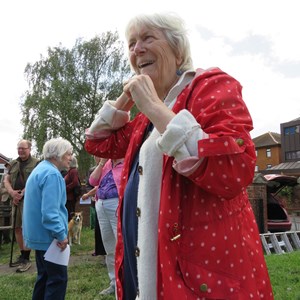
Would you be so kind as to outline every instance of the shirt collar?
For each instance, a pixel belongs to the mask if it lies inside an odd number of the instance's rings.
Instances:
[[[176,99],[177,97],[186,86],[187,85],[191,82],[194,77],[196,72],[192,70],[186,70],[181,76],[177,82],[171,89],[166,97],[164,101],[164,102],[168,107],[172,102],[172,101]]]

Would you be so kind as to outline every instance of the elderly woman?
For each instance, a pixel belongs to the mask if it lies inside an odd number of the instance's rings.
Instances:
[[[65,206],[66,202],[66,189],[64,180],[59,170],[69,167],[72,157],[72,146],[67,140],[61,139],[51,139],[43,146],[43,153],[44,159],[32,172],[27,180],[25,188],[26,190],[24,202],[23,221],[23,235],[26,246],[35,250],[37,271],[38,271],[37,278],[33,292],[32,299],[64,299],[67,286],[67,267],[44,260],[45,253],[54,239],[58,240],[57,245],[63,252],[68,244],[67,234],[68,233],[67,210]]]
[[[125,158],[120,194],[118,240],[116,251],[116,267],[118,299],[132,300],[137,296],[142,299],[273,299],[272,291],[254,215],[247,196],[246,188],[253,180],[255,161],[255,150],[249,132],[252,128],[252,119],[242,98],[240,83],[218,68],[193,70],[189,42],[181,19],[171,14],[138,15],[129,22],[126,32],[130,63],[136,74],[124,86],[124,93],[115,101],[107,101],[100,110],[98,116],[86,133],[86,150],[90,153],[102,157]],[[141,112],[130,122],[129,111],[134,103]]]

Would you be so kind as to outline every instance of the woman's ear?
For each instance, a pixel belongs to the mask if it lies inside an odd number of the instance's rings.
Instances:
[[[176,57],[176,61],[177,69],[180,69],[181,64],[182,66],[183,60],[181,53],[177,53]]]

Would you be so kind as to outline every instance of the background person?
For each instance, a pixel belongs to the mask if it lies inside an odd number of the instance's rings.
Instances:
[[[76,204],[78,200],[74,192],[75,188],[79,186],[80,185],[79,178],[78,167],[77,160],[75,156],[73,156],[70,164],[70,168],[68,169],[67,173],[64,177],[66,186],[67,196],[67,200],[66,205],[68,212],[68,221],[70,221],[72,217],[71,218],[71,213],[76,211]]]
[[[65,183],[60,171],[62,168],[69,167],[72,159],[72,147],[68,140],[60,139],[51,139],[44,144],[43,151],[44,160],[33,170],[26,184],[26,191],[24,203],[24,220],[23,233],[25,244],[32,249],[35,249],[37,272],[37,277],[32,296],[32,300],[49,299],[64,299],[67,286],[67,266],[56,264],[45,260],[44,257],[46,251],[54,239],[58,240],[57,245],[62,251],[66,249],[68,242],[67,236],[68,232],[67,210],[65,206],[66,200],[66,192]]]
[[[15,225],[15,233],[16,241],[19,247],[21,253],[17,260],[10,265],[17,268],[16,272],[24,272],[28,270],[31,266],[30,255],[30,249],[25,247],[23,240],[22,231],[23,206],[23,202],[25,191],[25,186],[27,179],[32,171],[36,166],[38,164],[39,160],[31,156],[31,142],[27,140],[21,140],[17,145],[17,149],[19,157],[15,160],[11,161],[11,167],[4,179],[4,185],[12,200],[12,217],[16,216]]]
[[[98,184],[95,186],[90,185],[89,180],[89,178],[91,174],[98,165],[101,159],[102,158],[94,156],[94,158],[96,165],[94,166],[89,170],[86,182],[87,182],[86,187],[87,191],[86,193],[82,195],[82,200],[87,200],[90,196],[91,198],[91,215],[92,215],[96,216],[90,221],[94,221],[94,227],[95,249],[91,256],[107,255],[106,254],[105,249],[103,243],[100,228],[98,219],[97,214],[95,207],[96,199],[96,193],[98,188]]]
[[[89,181],[92,186],[98,186],[96,194],[96,202],[95,206],[99,223],[102,238],[106,254],[106,264],[110,281],[110,286],[99,293],[102,295],[115,294],[115,251],[117,236],[117,211],[119,200],[118,190],[120,185],[121,175],[123,164],[123,159],[112,159],[114,160],[101,159],[99,163],[90,176]]]
[[[138,15],[129,22],[126,31],[130,64],[136,75],[129,79],[124,86],[124,93],[115,101],[105,102],[96,119],[87,131],[85,148],[89,153],[103,157],[119,158],[125,155],[123,178],[120,191],[118,238],[116,253],[116,266],[118,299],[134,300],[137,294],[141,299],[274,299],[261,245],[258,229],[245,188],[252,182],[256,158],[254,146],[249,131],[253,129],[251,117],[242,98],[242,88],[239,82],[218,68],[194,70],[186,30],[182,19],[171,14]],[[130,122],[129,111],[134,103],[141,113]]]
[[[9,210],[11,206],[10,196],[5,187],[4,182],[4,178],[9,170],[11,166],[9,162],[8,162],[3,166],[5,166],[4,173],[1,179],[0,188],[0,196],[3,209],[7,209]],[[0,230],[0,245],[3,244],[11,243],[10,230],[11,229],[6,229],[8,230]],[[1,219],[1,226],[10,226],[11,224],[11,219],[10,215],[9,215]]]

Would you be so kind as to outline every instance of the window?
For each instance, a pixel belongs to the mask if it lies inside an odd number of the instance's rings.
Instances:
[[[287,127],[288,128],[284,128],[284,135],[289,135],[289,128]]]
[[[269,169],[273,166],[271,164],[267,164],[267,169]]]
[[[298,125],[296,126],[288,127],[284,128],[284,135],[293,135],[300,132],[299,131],[300,126]]]
[[[255,172],[258,172],[259,170],[259,168],[257,164],[255,167]]]
[[[266,149],[266,157],[269,157],[267,158],[271,157],[271,149],[267,148],[269,149]]]
[[[285,154],[286,160],[295,160],[300,159],[300,151],[289,151],[291,152],[286,152]]]

